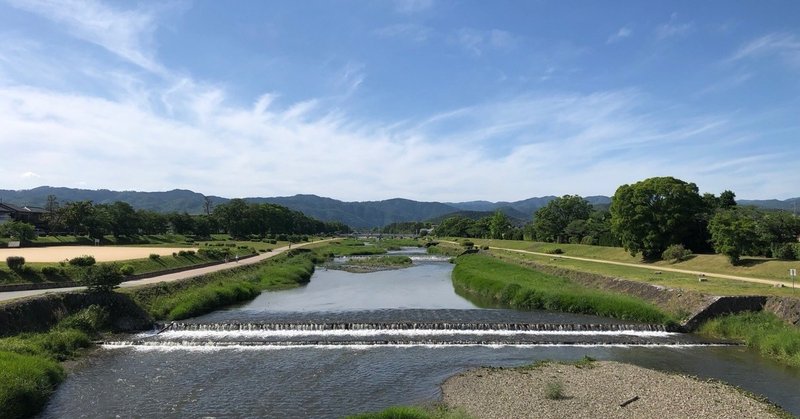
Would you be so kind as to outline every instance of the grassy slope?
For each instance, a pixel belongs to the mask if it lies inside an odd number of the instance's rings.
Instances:
[[[457,258],[453,274],[453,283],[457,289],[489,299],[506,306],[519,309],[541,309],[598,315],[636,321],[665,324],[672,322],[672,318],[647,302],[631,297],[589,289],[567,280],[501,261],[486,255],[468,255]]]
[[[758,351],[764,356],[773,358],[783,363],[796,367],[800,367],[800,329],[788,325],[771,313],[761,312],[757,313],[742,313],[713,319],[702,325],[699,332],[712,337],[730,338],[744,341],[748,346]]]
[[[259,264],[244,266],[231,270],[213,273],[185,281],[158,284],[153,286],[125,290],[136,302],[157,319],[177,320],[203,314],[228,305],[254,298],[263,290],[285,289],[307,283],[314,269],[311,253],[291,257],[282,255]]]
[[[796,268],[800,262],[794,261],[784,261],[762,258],[746,257],[742,259],[742,264],[735,266],[730,265],[726,257],[721,255],[695,255],[687,261],[676,263],[665,261],[660,261],[653,263],[643,263],[640,257],[634,257],[621,248],[572,244],[561,244],[523,241],[501,240],[469,239],[477,245],[486,245],[545,253],[558,247],[564,251],[564,255],[630,263],[638,263],[649,266],[660,266],[713,273],[756,277],[761,278],[781,280],[787,280],[788,268]]]

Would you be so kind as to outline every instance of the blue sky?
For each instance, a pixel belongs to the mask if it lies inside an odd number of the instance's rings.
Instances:
[[[3,172],[0,189],[25,189],[41,185],[150,191],[183,188],[226,197],[269,196],[311,193],[346,200],[375,200],[399,197],[428,201],[515,200],[544,195],[612,195],[618,186],[654,176],[674,176],[697,184],[702,192],[734,191],[740,199],[800,197],[800,3],[793,1],[491,1],[218,1],[127,2],[0,0],[0,149]]]

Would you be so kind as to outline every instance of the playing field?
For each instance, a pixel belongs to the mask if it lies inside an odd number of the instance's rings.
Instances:
[[[26,262],[57,262],[83,255],[90,255],[100,262],[115,261],[146,258],[151,254],[158,254],[163,256],[170,255],[181,250],[196,250],[198,249],[184,248],[144,247],[100,246],[60,246],[56,247],[26,248],[18,248],[0,249],[0,263],[3,263],[8,256],[21,256],[25,258]]]

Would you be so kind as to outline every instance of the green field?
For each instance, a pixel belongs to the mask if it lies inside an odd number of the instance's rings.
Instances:
[[[648,266],[665,267],[704,272],[778,280],[789,281],[788,272],[789,268],[800,268],[800,261],[785,261],[765,258],[743,257],[740,265],[732,266],[724,255],[699,254],[691,256],[688,260],[676,263],[665,261],[646,263],[642,261],[640,256],[634,257],[621,248],[563,243],[559,244],[525,241],[476,239],[469,239],[479,246],[484,245],[544,253],[548,253],[556,249],[562,249],[563,255],[603,260],[640,264]]]

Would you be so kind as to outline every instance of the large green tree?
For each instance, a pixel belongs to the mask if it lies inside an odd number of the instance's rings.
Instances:
[[[492,239],[501,239],[510,238],[510,233],[513,227],[512,226],[507,215],[501,211],[497,210],[490,219],[489,228],[490,235]],[[509,233],[509,237],[505,236]]]
[[[757,211],[749,211],[732,208],[718,211],[711,219],[709,223],[709,229],[714,247],[715,251],[728,257],[732,264],[737,264],[741,256],[752,251],[756,248],[759,238],[757,230]]]
[[[555,198],[543,207],[537,210],[534,215],[533,229],[538,240],[552,242],[563,242],[568,240],[567,226],[574,221],[579,220],[588,220],[593,210],[591,205],[581,197],[577,195],[564,195],[563,197]]]
[[[654,177],[629,185],[620,186],[613,197],[610,208],[612,229],[619,237],[624,248],[634,256],[641,252],[645,259],[657,259],[669,245],[692,243],[699,232],[705,230],[703,223],[707,209],[696,185],[671,177]]]

